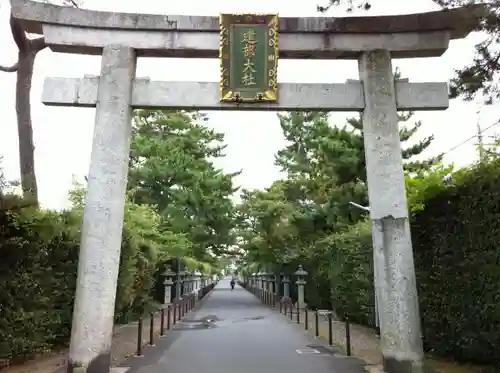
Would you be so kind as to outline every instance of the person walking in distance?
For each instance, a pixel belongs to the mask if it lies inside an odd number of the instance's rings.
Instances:
[[[233,278],[230,283],[231,287],[231,291],[234,291],[235,286],[235,282],[234,278]]]

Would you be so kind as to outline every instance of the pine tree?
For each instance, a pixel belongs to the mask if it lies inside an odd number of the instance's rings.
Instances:
[[[275,164],[288,174],[289,186],[299,204],[313,210],[325,227],[341,220],[345,221],[360,218],[359,214],[352,217],[349,202],[353,201],[364,205],[368,204],[366,180],[366,168],[362,122],[360,118],[349,118],[343,127],[330,125],[327,112],[294,112],[278,116],[285,138],[290,144],[277,153]],[[408,124],[413,116],[413,112],[398,113],[400,126],[400,135],[405,171],[410,174],[428,169],[439,161],[439,157],[432,157],[425,160],[415,160],[415,157],[421,155],[429,146],[435,137],[429,136],[411,145],[407,145],[421,126],[422,122]]]

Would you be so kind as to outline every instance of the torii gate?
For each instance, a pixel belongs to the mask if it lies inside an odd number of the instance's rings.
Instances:
[[[63,7],[23,0],[11,0],[13,17],[20,21],[27,32],[44,35],[47,45],[55,52],[102,55],[101,76],[80,79],[46,78],[42,102],[55,106],[96,107],[95,127],[83,225],[68,372],[102,373],[109,371],[114,308],[119,262],[130,144],[132,108],[231,110],[295,110],[362,111],[371,219],[374,227],[375,286],[380,314],[381,338],[384,367],[388,373],[409,373],[422,372],[423,357],[417,294],[397,117],[397,110],[439,110],[448,108],[447,84],[443,83],[410,83],[406,81],[394,81],[391,58],[435,57],[445,53],[450,40],[463,38],[476,27],[485,7],[481,5],[436,12],[394,16],[327,18],[322,17],[282,18],[275,25],[279,35],[279,57],[299,59],[350,59],[358,61],[360,80],[339,84],[277,84],[275,92],[280,99],[256,103],[221,103],[219,82],[190,83],[153,81],[135,78],[137,57],[219,58],[221,25],[218,17],[176,16],[99,12]]]

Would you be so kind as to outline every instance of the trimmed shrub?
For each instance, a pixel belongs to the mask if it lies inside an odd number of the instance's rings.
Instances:
[[[500,363],[500,357],[496,349],[500,342],[500,252],[498,245],[500,241],[500,161],[495,161],[490,163],[480,165],[461,175],[459,182],[447,188],[437,195],[426,201],[424,210],[414,215],[412,222],[412,233],[420,298],[424,340],[426,349],[443,356],[451,356],[458,360],[472,361],[482,363]]]
[[[434,189],[427,198],[421,201],[421,209],[411,215],[411,228],[425,349],[437,355],[457,360],[487,364],[500,364],[500,356],[495,349],[500,343],[500,250],[498,246],[500,239],[500,161],[493,161],[456,174],[454,185]],[[329,275],[333,308],[341,315],[348,315],[351,320],[374,327],[374,303],[371,222],[367,221],[356,224],[344,232],[331,235],[317,242],[313,256],[320,256],[323,266],[318,266],[313,276]]]

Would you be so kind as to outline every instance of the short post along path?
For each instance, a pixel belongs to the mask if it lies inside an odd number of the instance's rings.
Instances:
[[[131,133],[132,108],[231,110],[313,110],[362,112],[370,211],[373,228],[376,305],[378,310],[384,368],[389,373],[422,373],[423,357],[417,294],[397,116],[397,110],[443,110],[449,106],[446,83],[415,83],[394,80],[391,58],[438,57],[447,50],[450,40],[463,38],[474,29],[485,12],[483,5],[427,13],[392,16],[331,18],[327,17],[280,18],[276,15],[226,15],[220,17],[176,16],[101,12],[63,7],[25,0],[11,0],[13,17],[20,21],[27,32],[44,35],[46,43],[54,52],[102,55],[100,76],[79,79],[49,78],[45,81],[42,100],[47,105],[96,107],[95,126],[82,235],[68,372],[77,366],[89,373],[108,372],[116,287],[118,273]],[[221,58],[221,80],[217,82],[164,82],[135,77],[137,57]],[[360,80],[334,84],[289,84],[276,81],[277,61],[282,58],[307,59],[350,59],[358,62]],[[267,42],[278,41],[249,61],[236,50],[227,35],[238,38],[234,30],[243,25]],[[259,80],[245,76],[245,87],[234,79],[242,74],[223,61],[227,50],[257,72],[269,74]],[[272,67],[260,58],[270,59],[272,50],[276,52]],[[267,36],[260,36],[262,24],[266,28]]]

